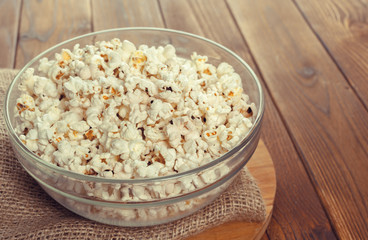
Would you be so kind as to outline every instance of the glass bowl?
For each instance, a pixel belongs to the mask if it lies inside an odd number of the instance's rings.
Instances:
[[[249,66],[236,54],[220,44],[193,34],[168,29],[148,28],[120,28],[91,33],[65,41],[45,51],[30,61],[17,75],[10,85],[6,96],[4,113],[7,128],[16,157],[25,169],[51,197],[68,209],[84,217],[103,223],[121,226],[148,226],[170,222],[189,215],[209,204],[225,190],[252,156],[258,144],[264,108],[264,95],[259,81]],[[82,46],[101,40],[110,40],[114,38],[132,41],[136,46],[143,44],[150,46],[163,46],[171,43],[176,49],[177,56],[187,58],[194,52],[208,56],[208,62],[216,66],[222,62],[229,63],[241,77],[244,91],[250,97],[250,101],[255,103],[257,110],[254,116],[254,124],[240,143],[229,152],[205,165],[188,171],[168,176],[152,178],[123,180],[84,175],[66,170],[43,160],[26,148],[14,130],[15,121],[13,111],[20,93],[17,87],[25,70],[32,67],[37,75],[37,66],[41,58],[52,58],[63,49],[72,49],[75,44]],[[135,191],[144,192],[142,199],[130,199],[129,194]],[[212,176],[200,182],[201,176]],[[178,187],[179,191],[174,191]],[[168,194],[159,194],[163,192]]]

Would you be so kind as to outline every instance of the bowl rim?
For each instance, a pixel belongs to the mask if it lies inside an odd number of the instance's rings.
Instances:
[[[247,63],[239,56],[231,50],[224,46],[214,41],[198,35],[178,30],[164,28],[144,27],[129,27],[125,28],[116,28],[93,32],[82,35],[66,40],[55,45],[42,52],[31,60],[19,71],[10,84],[7,91],[4,104],[4,114],[6,126],[9,134],[13,141],[21,150],[38,163],[62,175],[84,181],[123,184],[146,183],[150,183],[167,180],[173,180],[190,175],[199,173],[216,165],[230,158],[238,152],[251,141],[260,127],[264,113],[264,109],[265,105],[264,100],[264,93],[260,82],[257,76]],[[30,66],[46,54],[60,47],[76,40],[101,34],[116,32],[123,32],[125,31],[153,31],[171,33],[204,41],[227,52],[242,64],[247,70],[255,82],[259,92],[260,100],[256,118],[251,128],[240,143],[232,149],[220,157],[213,160],[206,164],[199,167],[175,174],[151,178],[127,179],[104,178],[100,177],[81,174],[59,167],[40,158],[27,148],[24,145],[12,127],[10,119],[9,107],[10,95],[18,79]]]

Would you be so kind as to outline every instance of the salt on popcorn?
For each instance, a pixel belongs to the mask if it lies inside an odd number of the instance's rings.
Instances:
[[[81,48],[78,44],[71,50],[64,49],[51,60],[45,58],[41,59],[37,76],[34,69],[27,69],[23,75],[19,88],[22,93],[18,99],[14,112],[17,122],[15,130],[26,147],[44,160],[65,169],[78,173],[108,178],[128,179],[149,178],[170,175],[196,168],[219,157],[233,148],[238,144],[253,125],[253,118],[256,113],[255,104],[249,102],[249,97],[244,94],[240,77],[228,63],[221,63],[217,67],[207,62],[207,57],[193,53],[190,60],[176,56],[175,49],[172,45],[153,47],[142,45],[138,47],[126,40],[112,39]],[[154,189],[134,188],[133,195],[126,189],[119,189],[121,198],[146,199],[153,197],[168,196],[200,187],[224,175],[224,173],[212,171],[199,175],[196,179],[184,181]],[[110,198],[106,193],[89,191],[85,185],[88,194]]]

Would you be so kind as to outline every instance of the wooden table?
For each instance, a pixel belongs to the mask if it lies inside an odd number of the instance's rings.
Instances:
[[[104,1],[100,0],[56,1],[24,1],[2,0],[0,4],[0,68],[20,68],[32,57],[56,43],[88,32],[117,27],[143,26],[164,27],[182,30],[210,38],[230,48],[246,60],[257,73],[263,84],[266,94],[266,109],[262,137],[274,161],[277,174],[277,191],[272,220],[263,239],[368,239],[368,28],[368,0],[198,0]]]

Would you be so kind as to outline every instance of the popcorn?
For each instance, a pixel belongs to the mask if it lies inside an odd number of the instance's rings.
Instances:
[[[196,153],[197,148],[196,148],[197,146],[194,140],[190,139],[191,140],[186,141],[183,146],[184,149],[186,153],[192,154]]]
[[[175,48],[171,45],[166,45],[164,48],[164,50],[163,55],[168,59],[175,57],[175,52],[176,52]]]
[[[37,95],[44,94],[50,97],[56,97],[57,95],[57,91],[56,84],[50,79],[43,77],[33,77],[35,78],[33,88],[33,92]]]
[[[115,139],[111,142],[111,146],[110,151],[113,155],[120,155],[125,153],[129,153],[129,148],[128,141],[126,141],[122,139]]]
[[[163,141],[167,138],[163,132],[162,132],[157,128],[156,127],[154,128],[150,126],[147,126],[144,131],[144,135],[147,140],[149,140],[153,142]]]
[[[153,124],[160,119],[166,120],[172,116],[173,108],[171,104],[166,102],[163,102],[159,99],[155,100],[152,100],[150,110],[147,111],[147,113],[149,117],[147,120],[147,124]]]
[[[84,66],[80,71],[80,77],[81,79],[86,80],[90,78],[91,78],[91,72],[89,67],[88,66]]]
[[[113,39],[80,48],[78,44],[71,50],[64,49],[51,60],[44,58],[40,60],[37,75],[33,69],[26,69],[19,87],[21,94],[17,101],[14,112],[18,124],[15,129],[25,146],[46,161],[78,173],[106,178],[130,179],[159,177],[191,170],[208,163],[234,148],[242,139],[252,126],[256,110],[254,103],[249,103],[249,97],[243,93],[240,77],[228,63],[222,63],[216,67],[208,63],[208,57],[193,53],[190,60],[177,57],[175,48],[171,45],[156,47],[141,46],[137,48],[132,42]],[[184,178],[163,186],[154,184],[150,187],[136,186],[132,188],[118,185],[113,189],[97,183],[92,186],[85,184],[67,187],[91,196],[113,201],[150,200],[174,196],[207,186],[230,171],[225,165],[219,169],[214,169],[200,173],[192,179]],[[164,216],[173,211],[181,211],[193,207],[193,203],[189,201],[164,209],[132,212],[122,210],[117,214],[129,220],[138,217],[147,219],[154,216]]]
[[[58,150],[53,153],[54,158],[55,162],[61,166],[67,165],[69,161],[67,161],[71,159],[74,157],[74,153],[73,149],[71,145],[68,141],[64,140],[57,145]]]
[[[227,63],[223,62],[224,63],[220,63],[217,69],[217,75],[220,79],[223,75],[230,75],[234,73],[234,70],[232,66]]]
[[[80,132],[84,132],[88,130],[89,128],[90,130],[90,126],[85,122],[87,121],[78,121],[80,122],[75,122],[70,124],[70,129]]]
[[[129,142],[129,157],[134,160],[139,159],[139,158],[141,154],[144,150],[144,141],[140,140],[133,140]]]

